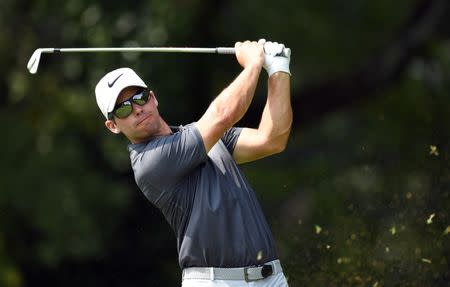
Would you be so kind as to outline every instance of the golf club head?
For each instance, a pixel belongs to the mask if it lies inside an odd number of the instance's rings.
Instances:
[[[29,71],[31,74],[35,74],[37,71],[39,65],[40,59],[42,53],[42,49],[41,48],[37,48],[39,49],[36,49],[30,58],[28,62],[27,67]]]

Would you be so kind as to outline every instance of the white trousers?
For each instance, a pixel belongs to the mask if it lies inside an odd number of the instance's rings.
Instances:
[[[264,279],[256,281],[251,282],[247,282],[244,280],[217,280],[195,279],[184,279],[182,283],[182,287],[288,287],[287,281],[283,273],[277,273],[279,274],[272,275]]]

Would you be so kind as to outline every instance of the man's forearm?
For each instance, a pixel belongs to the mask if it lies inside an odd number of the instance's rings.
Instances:
[[[268,80],[268,95],[258,130],[264,134],[269,140],[279,145],[285,146],[289,135],[292,122],[292,110],[290,96],[290,77],[287,73],[279,72],[272,75]]]
[[[236,58],[240,65],[244,68],[235,80],[217,96],[210,105],[204,115],[197,121],[196,125],[203,140],[204,145],[207,152],[211,149],[227,130],[243,117],[249,106],[253,98],[259,77],[264,61],[264,52],[262,44],[255,42],[245,41],[244,43],[238,42],[235,44]]]
[[[223,116],[225,120],[230,127],[242,118],[250,105],[254,95],[261,70],[261,67],[257,65],[253,65],[245,68],[233,82],[219,94],[215,100],[210,104],[214,108],[219,116]]]
[[[206,151],[208,152],[217,141],[222,137],[224,133],[238,121],[241,119],[247,110],[253,98],[261,69],[261,65],[257,66],[249,65],[243,70],[235,80],[216,97],[200,120],[196,124],[203,139]]]

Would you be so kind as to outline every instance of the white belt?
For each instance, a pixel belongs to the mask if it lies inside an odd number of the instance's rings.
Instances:
[[[275,261],[268,262],[260,266],[255,266],[235,268],[225,268],[203,267],[195,267],[185,268],[183,271],[183,279],[195,279],[218,280],[244,280],[248,282],[260,280],[269,277],[270,275],[277,274],[282,272],[282,268],[279,260],[273,260]]]

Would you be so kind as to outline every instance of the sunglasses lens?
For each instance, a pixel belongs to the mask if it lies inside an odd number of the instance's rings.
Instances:
[[[132,106],[130,102],[128,101],[126,102],[124,102],[121,106],[116,109],[114,113],[116,117],[120,118],[124,118],[131,114],[132,110]]]
[[[136,94],[127,100],[119,104],[118,105],[113,112],[114,115],[119,118],[124,118],[130,115],[132,111],[132,106],[131,101],[136,104],[142,106],[147,103],[147,102],[149,98],[149,90],[145,90],[141,92]]]
[[[135,95],[132,99],[134,103],[139,105],[141,106],[145,104],[148,100],[149,96],[149,94],[148,90],[145,90],[140,93]]]

